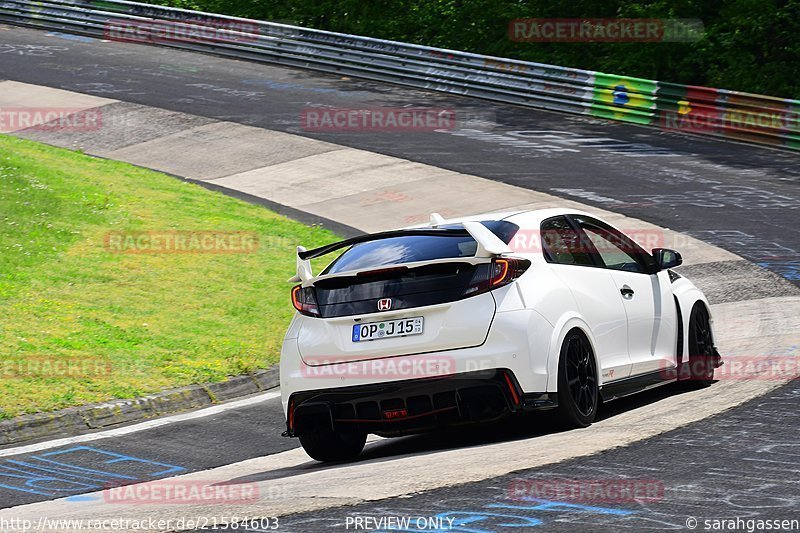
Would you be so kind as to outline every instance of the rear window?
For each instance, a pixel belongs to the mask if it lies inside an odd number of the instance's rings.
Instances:
[[[346,250],[324,270],[322,274],[332,274],[340,272],[377,268],[386,265],[443,259],[470,257],[474,256],[477,250],[477,242],[470,236],[422,236],[400,236],[357,244]],[[481,223],[507,244],[511,241],[519,228],[516,224],[505,221],[482,221]],[[456,229],[464,228],[459,224],[442,225],[441,228]]]

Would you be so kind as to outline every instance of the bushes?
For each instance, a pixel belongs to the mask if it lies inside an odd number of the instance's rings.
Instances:
[[[800,99],[800,38],[800,0],[655,0],[648,2],[625,0],[580,0],[561,3],[545,0],[156,0],[162,4],[408,42],[667,81],[724,88]],[[693,18],[703,20],[706,35],[696,43],[515,43],[508,38],[507,29],[510,18],[543,18],[603,17],[646,18]]]

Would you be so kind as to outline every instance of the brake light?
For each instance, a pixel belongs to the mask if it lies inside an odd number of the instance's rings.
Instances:
[[[385,275],[391,273],[396,273],[409,271],[407,266],[400,266],[398,267],[394,267],[378,269],[367,271],[363,271],[356,273],[357,277],[365,277]]]
[[[299,285],[292,288],[291,295],[292,304],[297,311],[304,315],[314,317],[320,317],[319,309],[317,303],[314,292],[313,287],[303,287]]]
[[[493,289],[510,283],[522,276],[531,265],[530,261],[523,259],[511,258],[503,259],[495,259],[494,264],[496,273],[498,270],[498,265],[505,262],[505,267],[501,266],[498,274],[492,281]]]
[[[508,284],[519,278],[529,267],[531,263],[527,260],[514,258],[496,258],[490,263],[477,265],[472,279],[470,283],[465,289],[462,295],[465,297],[471,296],[499,288]]]
[[[495,259],[492,264],[492,271],[490,283],[491,286],[495,286],[501,284],[508,275],[510,270],[509,269],[509,259]]]

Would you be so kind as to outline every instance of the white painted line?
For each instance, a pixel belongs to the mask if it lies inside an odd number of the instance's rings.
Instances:
[[[31,453],[77,443],[90,442],[110,438],[118,437],[159,427],[178,422],[192,420],[214,415],[238,408],[254,405],[276,398],[280,396],[280,389],[267,392],[248,398],[206,408],[191,412],[170,416],[132,425],[94,433],[59,439],[8,449],[0,450],[0,457]]]

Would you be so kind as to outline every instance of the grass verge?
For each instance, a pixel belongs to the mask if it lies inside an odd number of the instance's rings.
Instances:
[[[156,172],[7,136],[0,136],[0,393],[0,418],[119,398],[131,398],[170,387],[212,381],[270,366],[278,360],[281,340],[293,312],[286,279],[294,273],[294,246],[301,243],[309,247],[333,241],[337,236],[322,228],[306,226],[261,208]]]

